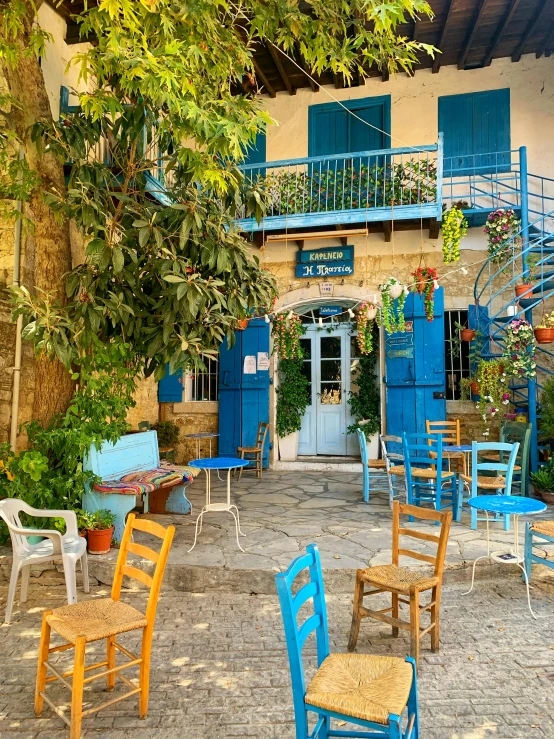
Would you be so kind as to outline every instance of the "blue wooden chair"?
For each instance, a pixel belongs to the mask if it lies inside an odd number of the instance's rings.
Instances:
[[[363,500],[368,504],[370,495],[370,477],[372,481],[388,481],[388,476],[386,470],[386,464],[385,460],[379,459],[369,459],[368,454],[366,436],[361,428],[357,428],[356,431],[359,444],[363,471]]]
[[[283,618],[291,675],[296,727],[296,739],[326,739],[330,737],[366,737],[370,739],[419,739],[419,722],[416,669],[414,659],[360,654],[330,654],[326,608],[320,558],[317,546],[312,544],[307,546],[307,552],[293,561],[286,572],[276,575],[276,582]],[[318,670],[306,689],[302,653],[308,636],[315,631]],[[331,719],[353,723],[368,730],[360,731],[331,729]],[[292,586],[300,573],[307,575],[307,583],[300,587]],[[308,729],[308,712],[314,712],[317,717],[313,731]]]
[[[490,442],[479,443],[474,441],[472,445],[471,460],[471,475],[460,474],[459,478],[456,515],[454,520],[461,521],[463,503],[471,497],[477,497],[479,490],[486,490],[489,495],[495,490],[497,494],[510,495],[511,493],[514,470],[516,459],[519,449],[519,443],[510,444],[506,443]],[[471,507],[471,529],[477,529],[477,520],[486,520],[486,517],[477,517],[477,509]],[[497,514],[494,520],[499,520],[499,515],[504,516],[504,531],[510,531],[510,514]],[[485,459],[489,453],[493,455],[498,454],[498,461],[479,461],[479,456],[482,452]],[[464,498],[464,490],[469,490],[468,495]]]
[[[533,554],[533,543],[536,539],[536,546],[546,546],[554,543],[554,521],[540,521],[535,523],[527,522],[525,530],[525,539],[524,564],[525,572],[521,575],[525,583],[525,574],[530,581],[532,566],[533,562],[542,564],[546,566],[554,569],[554,561],[545,559],[547,558]]]
[[[407,503],[411,505],[420,505],[424,502],[431,502],[437,511],[451,505],[453,516],[457,505],[457,493],[456,476],[454,472],[444,469],[446,461],[443,454],[442,434],[403,433],[403,438],[405,476],[406,474]]]

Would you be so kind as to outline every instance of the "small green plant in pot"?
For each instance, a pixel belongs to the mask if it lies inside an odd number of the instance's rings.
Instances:
[[[157,432],[158,444],[162,448],[166,448],[168,447],[173,448],[178,444],[180,431],[178,425],[173,421],[160,421],[151,428]]]
[[[551,460],[551,462],[530,475],[530,480],[536,493],[540,494],[545,503],[553,505],[554,503],[554,467]]]
[[[94,512],[87,517],[86,522],[86,528],[88,544],[88,552],[91,554],[104,554],[110,551],[115,519],[117,517],[110,511],[106,509],[102,509]]]

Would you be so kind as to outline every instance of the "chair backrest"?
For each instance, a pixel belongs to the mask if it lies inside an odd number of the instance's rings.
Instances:
[[[513,422],[502,424],[500,431],[500,442],[505,443],[511,443],[518,442],[520,446],[518,454],[518,458],[525,457],[526,459],[529,454],[532,423]]]
[[[366,436],[361,428],[357,428],[356,433],[359,445],[362,464],[366,468],[368,464],[369,456],[368,458],[367,441]]]
[[[452,517],[452,511],[439,511],[401,503],[393,501],[392,556],[393,564],[398,565],[400,556],[404,556],[433,565],[435,575],[441,577],[443,572],[447,544]],[[427,521],[440,523],[440,531],[438,535],[420,531],[400,526],[400,514]],[[400,542],[401,536],[405,536],[422,541],[435,543],[438,547],[434,556],[427,552],[420,552],[415,550],[403,548]]]
[[[142,432],[151,430],[150,429],[150,422],[148,421],[142,421],[138,423],[138,430]]]
[[[269,428],[269,423],[265,422],[260,422],[258,428],[257,436],[256,441],[256,446],[261,448],[263,457],[263,454],[266,438]]]
[[[495,442],[479,442],[472,441],[472,496],[477,495],[478,486],[477,481],[480,472],[493,472],[505,478],[505,489],[510,492],[512,485],[513,473],[520,444],[516,442],[512,444]],[[499,461],[495,461],[479,462],[479,454],[489,452],[494,452],[499,453]]]
[[[307,638],[314,630],[316,634],[317,658],[318,668],[329,653],[328,626],[321,564],[318,548],[314,543],[307,546],[306,554],[300,556],[292,562],[287,571],[276,575],[276,585],[279,598],[284,626],[292,683],[294,706],[297,718],[305,715],[304,700],[306,685],[303,667],[302,651]],[[302,585],[294,592],[293,588],[294,582],[300,573],[307,575],[307,583]],[[306,603],[311,612],[306,616],[301,614],[302,624],[299,623],[299,611]],[[309,600],[313,608],[309,608]]]
[[[407,482],[411,481],[411,471],[413,467],[424,468],[432,468],[437,470],[436,486],[442,485],[443,460],[443,448],[442,435],[437,433],[426,434],[410,433],[403,432],[404,462]]]
[[[0,501],[0,516],[5,522],[8,527],[14,551],[20,556],[29,550],[28,542],[25,536],[18,533],[13,529],[24,528],[19,517],[20,512],[28,513],[33,509],[24,502],[16,498],[8,498]]]
[[[426,420],[426,430],[427,434],[442,434],[443,444],[456,445],[461,445],[461,440],[460,419],[453,419],[455,420],[435,421]]]
[[[98,450],[93,444],[85,456],[83,466],[85,470],[90,470],[103,479],[119,478],[124,475],[133,472],[158,468],[160,464],[159,450],[156,430],[142,432],[122,436],[116,443],[105,441]]]
[[[145,519],[137,519],[135,513],[129,513],[120,546],[113,582],[111,596],[113,600],[119,600],[122,586],[123,577],[127,576],[140,582],[150,589],[145,616],[148,622],[146,629],[152,631],[163,577],[175,531],[175,526],[164,527],[153,521]],[[154,536],[162,541],[160,550],[156,551],[148,546],[131,540],[135,531],[140,531]],[[155,564],[153,576],[143,570],[127,563],[127,557],[129,552],[149,560]]]
[[[385,461],[387,472],[389,471],[391,466],[395,466],[399,463],[404,463],[403,445],[403,441],[401,437],[390,435],[380,435],[380,442],[383,456]]]

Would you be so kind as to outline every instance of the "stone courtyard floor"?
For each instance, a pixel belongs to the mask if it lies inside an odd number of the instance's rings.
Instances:
[[[284,637],[276,596],[223,593],[191,594],[165,589],[160,600],[154,640],[149,717],[144,722],[137,718],[137,702],[132,698],[83,721],[83,737],[150,739],[294,739],[293,709]],[[497,580],[481,580],[472,594],[463,597],[464,583],[447,583],[443,589],[441,651],[435,656],[424,639],[419,674],[419,691],[422,721],[421,739],[552,739],[554,735],[554,637],[552,629],[554,586],[534,577],[533,603],[539,619],[535,622],[528,613],[522,583],[516,576]],[[47,707],[39,720],[33,716],[33,695],[41,610],[65,603],[64,588],[31,584],[29,603],[22,614],[19,609],[11,626],[0,627],[1,662],[0,673],[0,738],[5,739],[63,739],[69,735],[62,723]],[[362,625],[358,649],[363,653],[405,655],[408,647],[407,635],[393,639],[385,625],[366,621]],[[351,617],[351,595],[327,595],[331,650],[345,652]],[[64,687],[50,686],[51,698],[68,703]],[[141,593],[124,593],[123,598],[140,608]],[[136,636],[128,633],[122,640],[130,649],[139,648]],[[308,673],[313,671],[313,644],[308,642]],[[107,594],[107,589],[94,588],[90,598]],[[95,692],[105,690],[101,680],[93,684]],[[0,608],[4,603],[6,589],[0,587]],[[92,697],[98,702],[106,700],[106,692]],[[99,654],[100,645],[90,645],[90,651]]]

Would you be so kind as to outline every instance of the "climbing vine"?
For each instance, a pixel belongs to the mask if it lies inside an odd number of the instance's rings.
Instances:
[[[364,301],[359,306],[357,314],[357,342],[359,350],[362,355],[366,355],[372,352],[374,344],[374,336],[375,318],[377,314],[377,309],[375,305]]]
[[[358,428],[362,429],[367,439],[380,431],[380,394],[378,380],[375,372],[380,352],[376,350],[369,354],[363,355],[357,362],[352,378],[352,384],[356,386],[355,390],[351,391],[348,401],[354,421],[348,428],[348,433],[355,433]],[[378,347],[378,326],[373,322],[372,328],[373,346]],[[360,426],[359,421],[368,421]]]
[[[300,346],[300,337],[305,331],[300,318],[294,314],[290,317],[286,314],[282,313],[277,315],[273,320],[272,331],[274,342],[274,351],[280,359],[291,359],[300,358],[302,354]]]
[[[442,250],[444,263],[449,264],[456,262],[460,259],[460,243],[467,233],[468,223],[462,211],[455,203],[451,208],[443,213],[442,220],[442,231],[443,245]]]

